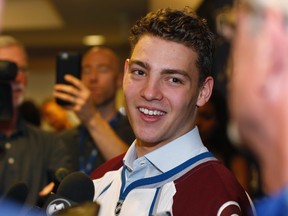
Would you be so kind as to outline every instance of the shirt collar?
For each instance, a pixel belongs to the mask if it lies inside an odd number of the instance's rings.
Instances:
[[[162,172],[166,172],[174,168],[180,164],[197,155],[204,152],[208,151],[206,147],[204,146],[200,137],[199,132],[196,126],[194,129],[185,134],[160,148],[153,151],[144,156],[148,160],[158,169]],[[135,146],[135,140],[128,150],[123,160],[127,168],[132,170],[133,161],[137,159],[136,151]]]

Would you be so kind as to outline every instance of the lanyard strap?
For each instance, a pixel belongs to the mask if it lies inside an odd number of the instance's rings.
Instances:
[[[80,150],[79,165],[79,170],[87,174],[88,176],[91,172],[93,167],[94,160],[95,161],[98,154],[98,152],[96,148],[93,149],[90,153],[86,163],[85,162],[84,151],[85,153],[85,143],[87,140],[88,136],[88,132],[86,128],[82,125],[80,127],[80,141],[79,146]]]
[[[153,200],[155,200],[158,194],[159,189],[158,189],[175,176],[195,164],[198,165],[200,161],[205,161],[207,160],[204,160],[209,158],[214,159],[213,154],[210,152],[204,152],[188,160],[174,168],[170,170],[169,171],[159,175],[147,178],[140,179],[133,182],[124,190],[126,182],[125,171],[126,173],[126,168],[124,165],[121,174],[122,185],[121,186],[119,198],[115,209],[115,214],[119,216],[121,209],[122,205],[127,196],[130,191],[138,187],[146,186],[151,185],[157,185],[157,188],[155,196]]]
[[[90,153],[87,159],[87,161],[85,161],[85,146],[86,148],[85,141],[86,143],[89,136],[90,136],[88,131],[87,130],[84,126],[85,125],[81,125],[80,128],[80,138],[79,147],[80,151],[79,164],[79,170],[87,174],[88,175],[92,172],[93,168],[94,168],[93,165],[97,157],[98,153],[98,151],[96,144],[95,147]],[[109,122],[109,124],[114,130],[117,125],[117,121],[118,122],[122,115],[120,112],[117,112],[116,116]]]

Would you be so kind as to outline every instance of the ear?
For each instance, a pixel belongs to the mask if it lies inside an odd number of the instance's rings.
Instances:
[[[124,68],[124,78],[123,79],[125,79],[125,77],[126,77],[129,70],[129,63],[130,59],[126,59],[125,61]]]
[[[196,105],[199,107],[203,106],[209,99],[212,93],[214,82],[213,78],[210,76],[208,77],[207,77],[203,83],[202,87],[200,87],[200,89]]]

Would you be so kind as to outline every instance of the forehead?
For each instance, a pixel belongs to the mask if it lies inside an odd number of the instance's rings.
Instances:
[[[197,53],[190,48],[182,44],[175,42],[162,39],[161,38],[149,35],[143,35],[138,42],[135,47],[132,53],[131,58],[132,60],[145,62],[151,67],[159,69],[163,68],[187,71],[193,71],[193,72],[197,71],[196,66],[196,62],[198,57]]]
[[[22,66],[27,64],[27,57],[24,51],[21,47],[14,45],[11,46],[3,47],[0,48],[0,59],[11,61],[12,61]]]
[[[99,49],[95,50],[92,50],[86,53],[83,57],[83,61],[91,61],[89,60],[93,59],[93,62],[106,61],[114,62],[116,61],[116,57],[110,52],[105,50]]]

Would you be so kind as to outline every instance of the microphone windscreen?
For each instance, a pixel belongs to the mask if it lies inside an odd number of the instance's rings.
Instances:
[[[64,168],[58,168],[55,172],[55,178],[57,182],[61,182],[70,172],[68,169]]]
[[[43,207],[43,208],[45,211],[47,216],[51,216],[56,214],[55,213],[59,211],[64,209],[69,208],[77,204],[71,200],[67,199],[66,197],[60,196],[57,194],[55,194],[51,193]]]
[[[78,171],[80,172],[74,172],[67,175],[61,182],[57,190],[57,195],[64,197],[73,201],[77,203],[80,203],[89,201],[93,201],[94,195],[94,186],[93,182],[88,175],[84,174],[85,173]]]
[[[22,182],[19,182],[10,187],[10,188],[5,195],[4,198],[7,199],[17,202],[22,204],[25,203],[26,199],[28,195],[28,188],[26,184]]]

